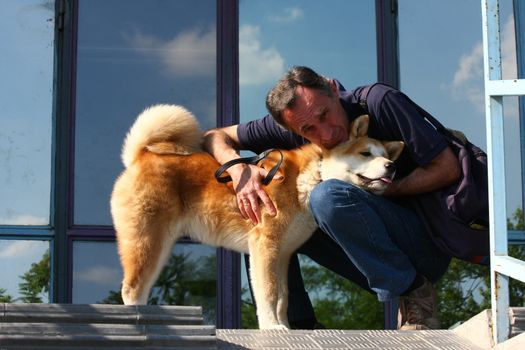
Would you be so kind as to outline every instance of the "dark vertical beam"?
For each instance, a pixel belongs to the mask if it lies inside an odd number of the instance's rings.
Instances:
[[[68,288],[70,272],[68,253],[67,236],[69,205],[70,156],[71,118],[75,97],[74,86],[74,66],[76,45],[74,32],[76,1],[57,0],[56,5],[57,35],[55,55],[56,59],[55,70],[56,74],[54,105],[54,133],[53,137],[54,143],[53,149],[54,157],[54,175],[52,213],[52,225],[54,229],[54,236],[52,270],[52,302],[59,303],[67,303],[71,302]]]
[[[377,56],[377,71],[378,81],[385,83],[397,88],[401,87],[400,86],[399,55],[398,40],[398,0],[376,0],[376,34]]]
[[[398,0],[376,0],[375,4],[376,8],[376,35],[377,57],[377,74],[378,82],[385,83],[399,89],[400,85],[399,52],[398,23]],[[385,329],[397,329],[397,319],[398,299],[384,302],[384,323]]]
[[[237,0],[217,0],[217,126],[225,126],[239,123],[239,97],[238,74],[238,37],[239,9]],[[217,316],[216,327],[233,329],[240,328],[241,319],[240,304],[240,254],[220,248],[217,251]]]
[[[514,0],[513,4],[515,24],[516,42],[517,66],[518,79],[525,79],[525,4],[519,0]],[[525,169],[525,97],[523,96],[518,97],[519,105],[520,144],[521,156],[521,169]],[[525,209],[525,171],[522,170],[521,174],[522,188],[522,204],[521,208]]]

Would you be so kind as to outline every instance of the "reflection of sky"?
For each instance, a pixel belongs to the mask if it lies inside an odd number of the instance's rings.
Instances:
[[[120,151],[125,134],[138,114],[147,106],[158,103],[171,103],[182,104],[196,114],[205,128],[216,126],[215,99],[215,28],[216,18],[214,0],[190,1],[126,1],[126,10],[122,12],[122,1],[80,1],[79,17],[75,152],[75,222],[79,224],[111,224],[108,201],[114,180],[122,169]]]
[[[0,224],[23,224],[44,225],[49,222],[51,163],[51,137],[53,70],[54,6],[51,1],[35,0],[21,1],[0,1],[1,14],[0,27],[0,182]]]
[[[10,240],[0,240],[0,288],[6,289],[5,295],[9,295],[15,299],[20,297],[18,289],[19,284],[22,280],[19,278],[31,269],[31,264],[40,262],[44,254],[49,248],[49,243],[46,241]],[[49,299],[48,295],[41,295],[43,302],[47,302]]]

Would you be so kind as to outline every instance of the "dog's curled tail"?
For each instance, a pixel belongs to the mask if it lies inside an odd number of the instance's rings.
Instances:
[[[162,154],[187,154],[201,150],[202,138],[202,134],[198,122],[191,112],[180,106],[161,104],[146,108],[137,118],[127,135],[124,142],[122,150],[122,160],[126,168],[129,167],[139,156],[144,151]]]

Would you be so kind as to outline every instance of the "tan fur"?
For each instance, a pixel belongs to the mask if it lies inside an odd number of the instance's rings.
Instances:
[[[145,110],[137,119],[125,141],[122,157],[126,168],[115,183],[111,199],[111,209],[118,242],[118,249],[124,272],[122,295],[125,304],[145,304],[152,286],[170,254],[174,243],[184,234],[199,242],[250,254],[251,264],[250,277],[253,285],[260,329],[288,327],[286,312],[288,301],[287,272],[290,255],[308,239],[316,227],[308,209],[309,192],[321,179],[320,171],[323,167],[323,159],[332,159],[332,164],[326,167],[338,167],[337,163],[350,155],[360,139],[369,139],[361,133],[368,128],[368,118],[360,118],[360,135],[353,131],[347,144],[331,152],[310,144],[295,150],[283,151],[284,161],[277,176],[265,189],[277,208],[277,215],[273,218],[263,209],[263,221],[255,226],[243,219],[238,209],[235,194],[230,185],[218,183],[213,175],[219,165],[213,157],[199,149],[202,140],[196,119],[186,110],[180,106],[158,105]],[[278,153],[273,151],[262,166],[270,169],[278,160]],[[346,181],[350,180],[344,170],[338,174],[336,169],[331,169],[331,176]]]

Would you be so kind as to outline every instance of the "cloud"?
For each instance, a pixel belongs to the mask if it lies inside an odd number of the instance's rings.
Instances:
[[[260,41],[260,26],[243,25],[240,29],[239,34],[239,48],[240,62],[239,66],[240,85],[246,86],[249,85],[259,85],[275,81],[280,78],[284,71],[284,59],[276,48],[263,48]]]
[[[6,259],[30,257],[35,257],[39,259],[43,253],[49,246],[47,242],[37,241],[21,240],[13,241],[6,244],[0,245],[0,259]]]
[[[458,63],[458,67],[451,83],[445,86],[452,94],[457,99],[465,99],[471,103],[479,112],[485,112],[484,93],[483,45],[481,41],[476,43],[469,52],[461,56]],[[510,15],[503,27],[501,34],[502,75],[504,79],[511,79],[516,78],[517,74],[515,37],[514,32],[514,19]],[[517,108],[514,103],[506,104],[506,115],[517,116]]]
[[[7,215],[0,219],[0,223],[4,225],[49,225],[49,218],[43,217],[38,217],[33,215],[27,214],[21,214],[23,215],[11,216]]]
[[[297,7],[292,7],[294,8],[285,8],[281,14],[276,14],[268,16],[268,20],[271,22],[284,23],[289,23],[294,22],[303,18],[304,17],[304,13],[302,9]]]
[[[165,70],[171,75],[188,77],[189,76],[214,76],[216,69],[216,30],[213,28],[207,31],[203,31],[198,29],[192,29],[181,32],[171,40],[163,40],[153,36],[136,31],[133,35],[127,37],[128,42],[132,45],[134,49],[145,55],[151,55],[160,60]]]
[[[112,268],[104,266],[94,266],[82,271],[78,272],[76,275],[78,276],[78,280],[85,282],[95,283],[99,284],[110,285],[114,285],[119,283],[122,277],[122,274],[120,270],[116,268]]]

